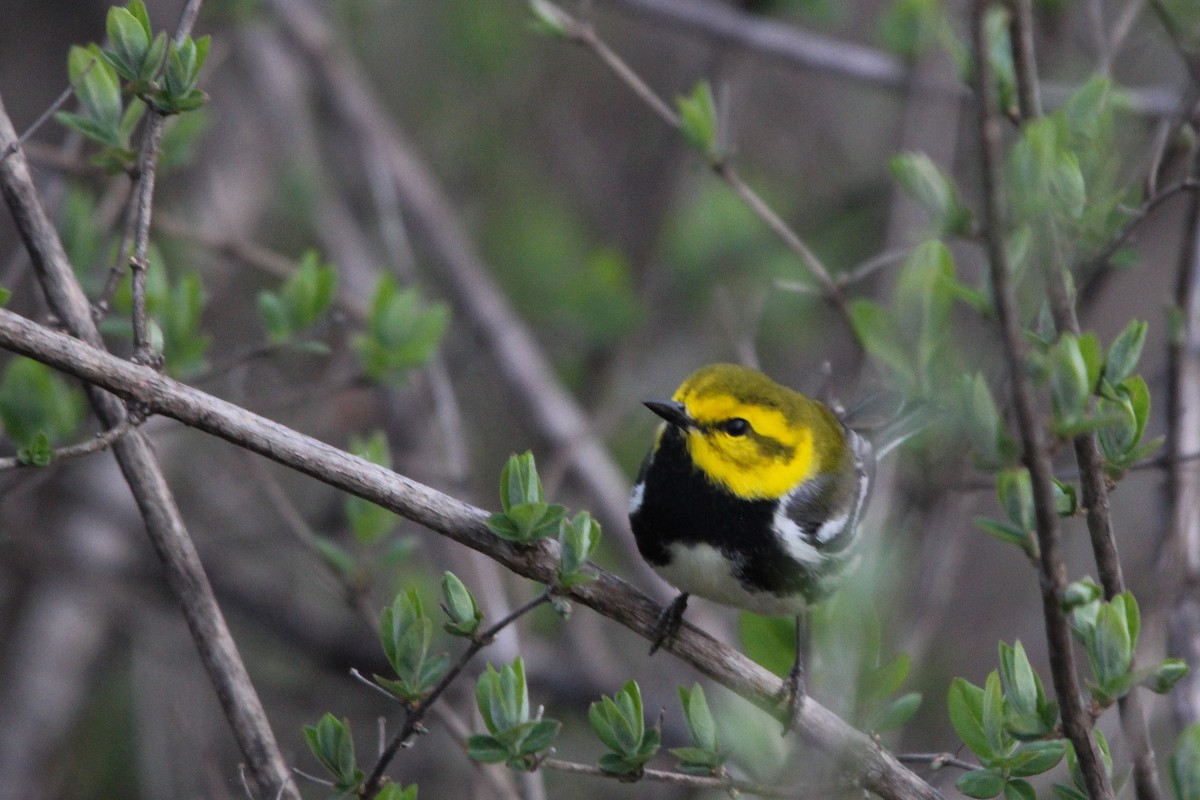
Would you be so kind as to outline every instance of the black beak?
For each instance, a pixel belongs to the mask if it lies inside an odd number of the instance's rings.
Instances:
[[[676,401],[645,401],[644,405],[671,425],[684,429],[696,427],[695,421],[690,417],[684,404]]]

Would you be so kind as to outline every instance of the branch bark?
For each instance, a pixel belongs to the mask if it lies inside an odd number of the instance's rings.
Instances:
[[[525,548],[494,537],[484,523],[488,513],[408,478],[181,383],[0,309],[0,347],[29,356],[169,417],[253,451],[332,486],[375,503],[484,554],[521,576],[546,584],[554,583],[558,560],[558,543],[546,540]],[[857,785],[891,800],[936,800],[943,795],[901,764],[871,738],[853,728],[810,698],[797,715],[792,728],[818,749],[839,760]],[[744,656],[685,622],[680,632],[665,648],[720,684],[776,715],[780,680]],[[571,589],[567,596],[651,640],[660,606],[616,575],[595,568],[596,581]]]

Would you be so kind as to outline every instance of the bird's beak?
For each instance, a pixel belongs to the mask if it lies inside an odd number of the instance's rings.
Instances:
[[[695,421],[690,417],[684,404],[673,400],[671,401],[644,401],[644,405],[668,423],[685,430],[697,427]]]

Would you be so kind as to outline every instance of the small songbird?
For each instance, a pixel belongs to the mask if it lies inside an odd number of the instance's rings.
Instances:
[[[631,491],[630,522],[640,553],[659,574],[681,592],[659,617],[652,652],[677,633],[690,594],[767,616],[795,616],[797,625],[796,658],[782,692],[788,727],[804,694],[807,609],[833,589],[838,580],[856,561],[857,524],[868,497],[875,460],[870,443],[844,425],[827,405],[780,385],[758,371],[731,364],[711,364],[688,376],[669,401],[648,401],[644,404],[665,421]]]

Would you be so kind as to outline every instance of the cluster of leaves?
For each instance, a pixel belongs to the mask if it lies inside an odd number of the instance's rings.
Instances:
[[[589,723],[599,739],[610,750],[600,757],[599,765],[605,772],[634,777],[640,775],[646,765],[657,753],[661,744],[661,726],[647,727],[645,723],[642,697],[637,682],[630,680],[612,698],[605,696],[590,705],[588,715]],[[670,749],[671,754],[679,760],[679,769],[688,774],[712,776],[723,775],[727,756],[719,746],[716,725],[702,688],[698,683],[689,688],[679,687],[678,691],[691,741],[691,745]]]
[[[586,510],[573,517],[568,519],[565,506],[545,502],[543,488],[532,453],[527,451],[523,454],[511,456],[502,469],[499,488],[501,511],[491,514],[487,521],[489,529],[500,538],[527,546],[550,536],[558,536],[561,554],[557,584],[561,588],[569,588],[594,579],[586,570],[587,561],[598,545],[601,537],[601,527]]]
[[[313,340],[299,341],[299,337],[311,329],[328,311],[333,301],[337,284],[337,273],[333,265],[323,264],[316,250],[308,250],[301,257],[296,271],[283,282],[278,292],[262,291],[257,298],[258,309],[264,321],[270,341],[276,344],[292,344],[316,352],[325,353],[329,348],[322,342]]]
[[[1000,643],[1000,669],[991,671],[982,689],[959,677],[952,681],[948,696],[948,706],[951,722],[962,740],[980,760],[981,768],[964,773],[957,781],[958,789],[970,797],[989,798],[1003,793],[1007,799],[1035,798],[1034,790],[1026,778],[1046,772],[1058,764],[1069,749],[1068,741],[1051,737],[1057,717],[1057,706],[1047,698],[1040,678],[1029,662],[1020,641],[1013,646]]]
[[[391,275],[382,277],[375,290],[366,321],[366,330],[354,339],[353,344],[364,372],[369,379],[383,383],[398,384],[403,382],[412,368],[424,365],[432,356],[448,326],[450,310],[442,303],[427,304],[415,288],[402,289]]]
[[[1071,583],[1064,602],[1070,610],[1071,629],[1087,651],[1091,675],[1088,686],[1094,701],[1102,708],[1108,707],[1140,686],[1159,694],[1166,694],[1189,671],[1181,659],[1168,658],[1152,666],[1134,669],[1133,665],[1140,631],[1140,614],[1137,602],[1130,592],[1122,592],[1108,601],[1103,600],[1100,587],[1089,579]]]
[[[0,380],[0,431],[17,446],[17,458],[26,465],[46,466],[53,457],[52,445],[75,433],[83,422],[85,405],[81,391],[69,385],[48,367],[30,359],[18,357],[8,363]]]
[[[1014,646],[1000,643],[1000,668],[990,673],[982,689],[959,677],[952,682],[948,700],[949,713],[956,732],[981,761],[981,768],[964,773],[958,780],[958,788],[970,797],[989,798],[1003,793],[1006,798],[1032,798],[1036,796],[1026,778],[1048,771],[1067,755],[1074,785],[1055,785],[1055,796],[1061,800],[1086,800],[1087,795],[1069,742],[1059,737],[1057,704],[1047,698],[1041,679],[1031,665],[1019,640]],[[1067,594],[1073,631],[1088,653],[1092,675],[1087,685],[1098,708],[1106,708],[1141,685],[1157,693],[1166,693],[1188,672],[1185,664],[1177,659],[1166,659],[1154,666],[1135,670],[1132,666],[1141,622],[1135,599],[1127,592],[1103,602],[1100,587],[1088,580],[1072,584]],[[1093,731],[1109,772],[1112,766],[1107,744],[1098,728]]]
[[[197,109],[206,102],[207,96],[197,88],[199,73],[205,62],[210,44],[210,37],[186,37],[178,44],[167,38],[165,32],[154,33],[143,0],[131,0],[128,6],[110,8],[105,25],[110,47],[102,48],[95,44],[71,49],[68,59],[68,74],[83,113],[59,112],[55,117],[61,124],[104,146],[95,161],[110,172],[128,170],[137,158],[130,145],[130,138],[148,107],[163,115],[175,115]],[[127,106],[125,96],[132,98]]]
[[[395,677],[373,676],[375,683],[410,710],[429,698],[446,676],[450,665],[449,655],[430,653],[434,622],[425,612],[420,596],[414,589],[397,594],[391,605],[383,609],[380,615],[379,630],[381,646]],[[349,723],[326,714],[316,726],[306,726],[304,730],[309,747],[322,765],[332,776],[339,797],[360,793],[363,776],[355,761]],[[478,632],[483,616],[473,595],[456,575],[446,571],[441,582],[442,595],[440,605],[447,619],[442,628],[449,634],[470,639],[478,645],[484,643]],[[415,800],[416,786],[403,790],[397,785],[389,785],[379,797]]]
[[[504,763],[516,769],[531,769],[537,766],[539,755],[552,745],[561,727],[560,722],[542,717],[540,709],[533,715],[530,710],[523,659],[519,657],[512,663],[497,670],[489,663],[484,673],[480,675],[476,687],[476,702],[488,733],[472,735],[468,740],[468,750],[470,757],[483,763]]]
[[[421,701],[440,682],[449,666],[449,657],[445,654],[431,655],[429,651],[434,623],[425,613],[418,593],[414,589],[397,595],[391,606],[384,609],[380,618],[380,637],[385,655],[396,676],[394,679],[377,675],[373,678],[378,685],[410,707]]]
[[[315,726],[304,726],[304,734],[309,747],[320,763],[332,777],[334,798],[356,797],[364,776],[357,763],[349,720],[340,720],[327,712]],[[385,785],[375,796],[375,800],[417,800],[417,787],[413,785],[406,788],[394,783]]]
[[[588,716],[590,725],[599,738],[611,751],[601,756],[599,764],[604,771],[619,774],[638,775],[649,760],[657,753],[661,743],[661,731],[659,725],[648,729],[645,724],[640,688],[636,682],[630,680],[612,698],[605,696],[590,705]]]

